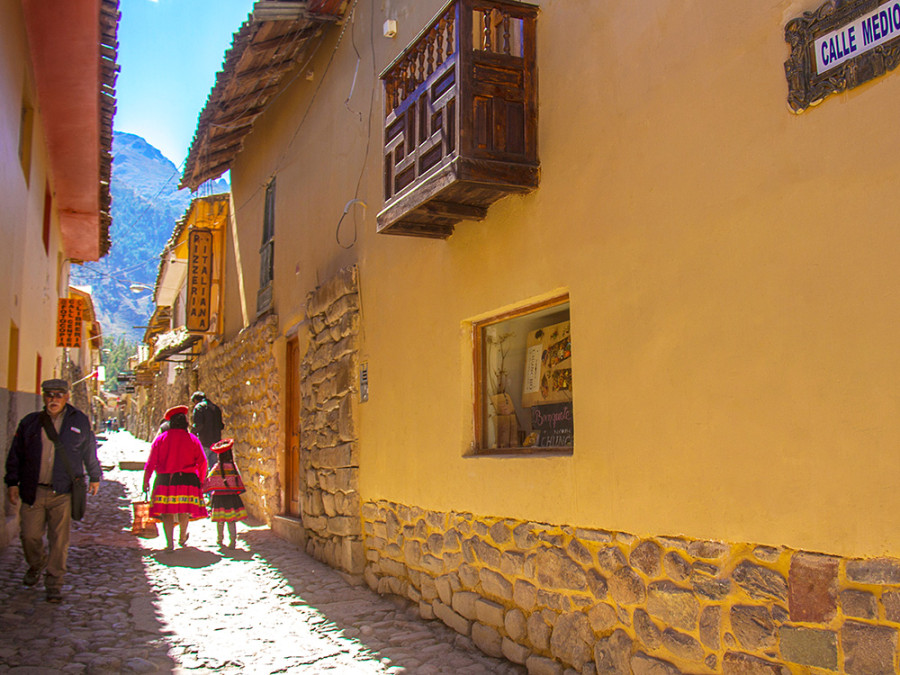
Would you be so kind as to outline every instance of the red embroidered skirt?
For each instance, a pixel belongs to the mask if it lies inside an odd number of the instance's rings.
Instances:
[[[206,518],[208,514],[204,505],[198,476],[194,473],[180,472],[169,474],[157,474],[152,493],[150,511],[150,516],[159,518],[162,514],[174,514],[187,513],[191,520]]]
[[[211,508],[210,520],[214,522],[230,522],[242,520],[249,516],[240,497],[236,494],[231,493],[221,494],[212,493],[210,504]]]

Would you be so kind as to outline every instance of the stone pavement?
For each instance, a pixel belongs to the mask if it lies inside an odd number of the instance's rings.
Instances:
[[[26,568],[18,541],[0,552],[0,673],[423,673],[523,673],[519,666],[481,654],[470,640],[436,621],[424,622],[404,599],[378,596],[364,586],[350,585],[342,576],[258,524],[239,523],[237,549],[220,551],[215,544],[215,526],[207,520],[191,523],[188,545],[166,554],[163,535],[147,541],[130,535],[132,501],[139,498],[142,471],[120,468],[121,461],[144,462],[150,446],[120,431],[101,444],[99,455],[105,473],[99,496],[89,497],[87,514],[81,523],[74,523],[63,604],[46,603],[42,583],[29,589],[20,583]]]

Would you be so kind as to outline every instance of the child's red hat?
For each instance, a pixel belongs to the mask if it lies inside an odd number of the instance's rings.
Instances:
[[[217,454],[220,454],[228,450],[232,449],[234,440],[229,438],[230,439],[223,439],[211,446],[211,451]]]

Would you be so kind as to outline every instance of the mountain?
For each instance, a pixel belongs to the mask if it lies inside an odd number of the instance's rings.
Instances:
[[[112,203],[111,246],[109,254],[99,261],[72,266],[71,284],[91,287],[95,306],[105,336],[124,337],[129,341],[140,341],[153,309],[152,292],[133,293],[130,289],[131,284],[137,283],[152,287],[156,280],[160,255],[178,220],[185,214],[191,198],[189,190],[177,190],[180,173],[174,164],[140,136],[116,131],[113,140],[113,159],[111,185]],[[229,191],[228,183],[221,179],[200,187],[198,195]]]

